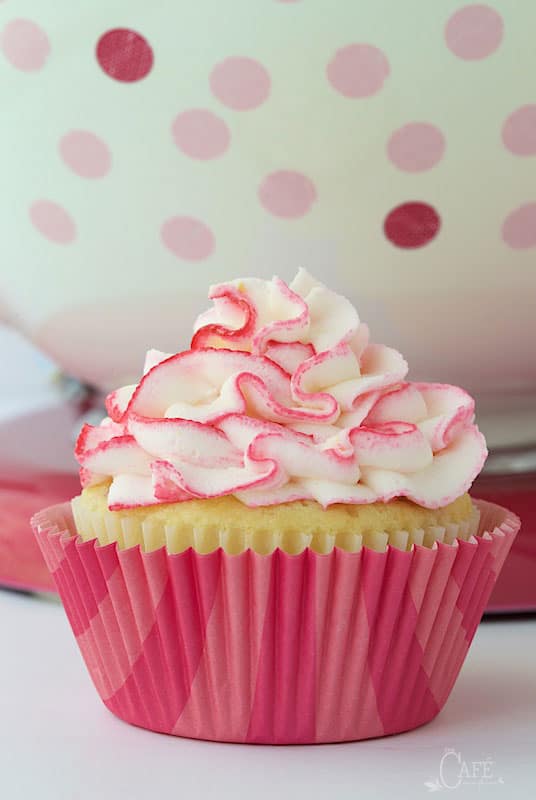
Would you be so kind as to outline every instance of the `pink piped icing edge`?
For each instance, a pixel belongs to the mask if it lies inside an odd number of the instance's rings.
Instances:
[[[369,342],[368,329],[348,302],[300,270],[290,287],[280,280],[244,279],[212,287],[209,294],[215,305],[198,318],[190,350],[170,355],[149,351],[145,373],[137,385],[111,392],[106,402],[109,418],[96,428],[84,426],[75,449],[84,486],[110,479],[109,508],[113,509],[233,494],[249,506],[266,505],[297,499],[314,499],[325,507],[335,503],[387,502],[401,496],[432,509],[449,503],[468,489],[483,465],[487,452],[484,439],[474,424],[474,401],[461,389],[447,385],[406,382],[407,364],[397,350]],[[225,439],[233,453],[233,463],[211,457]],[[272,426],[269,433],[259,425],[251,441],[248,420],[263,421]],[[352,469],[339,469],[351,462]]]

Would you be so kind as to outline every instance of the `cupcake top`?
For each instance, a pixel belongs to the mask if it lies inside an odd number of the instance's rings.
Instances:
[[[474,401],[464,390],[450,385],[406,382],[408,366],[401,354],[389,347],[369,342],[369,331],[350,302],[300,270],[289,286],[275,276],[270,282],[250,277],[210,287],[211,308],[197,317],[190,349],[173,355],[149,350],[140,383],[113,391],[105,401],[109,416],[98,426],[84,425],[74,451],[80,464],[83,487],[109,481],[108,508],[115,510],[195,499],[232,495],[248,506],[265,506],[297,500],[314,500],[325,507],[337,503],[369,503],[405,497],[426,508],[440,508],[465,493],[481,469],[487,454],[485,440],[474,423]]]

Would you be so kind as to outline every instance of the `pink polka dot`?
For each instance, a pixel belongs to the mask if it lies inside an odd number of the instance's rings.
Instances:
[[[201,109],[193,109],[180,113],[175,119],[172,126],[172,134],[177,147],[187,155],[195,159],[206,160],[221,156],[229,148],[230,138],[230,132],[225,122],[210,111]]]
[[[72,218],[64,208],[55,202],[47,200],[40,200],[33,203],[29,210],[29,214],[31,222],[36,229],[46,238],[52,242],[60,244],[68,244],[75,240],[76,236],[76,226]]]
[[[135,31],[128,29],[118,29],[109,30],[101,36],[96,46],[96,58],[103,71],[110,77],[121,82],[133,82],[143,79],[152,69],[154,58],[152,48],[144,37]]]
[[[402,204],[391,210],[384,221],[384,232],[387,239],[395,246],[406,249],[412,249],[422,247],[435,238],[439,231],[441,223],[440,216],[434,207],[426,203],[411,201]]]
[[[445,140],[441,131],[433,125],[426,123],[415,123],[405,125],[394,132],[388,141],[387,148],[388,156],[392,163],[400,169],[409,172],[421,172],[429,169],[436,165],[442,157],[445,149]]]
[[[86,178],[101,178],[109,172],[111,164],[111,157],[107,145],[98,137],[90,131],[74,130],[63,136],[59,143],[60,155],[67,166],[80,176]]]
[[[24,19],[17,19],[8,23],[3,30],[0,39],[0,46],[7,60],[16,68],[22,71],[30,72],[40,70],[44,65],[50,52],[50,44],[46,33],[34,22]]]
[[[303,216],[309,211],[317,196],[315,186],[309,178],[299,172],[289,171],[277,171],[267,176],[259,187],[259,197],[260,201],[267,211],[276,216],[286,218],[295,218]]]
[[[361,98],[373,95],[380,91],[390,72],[389,62],[383,52],[373,45],[365,44],[351,44],[337,51],[337,52],[327,67],[327,77],[334,89],[346,97],[351,98]]]
[[[527,203],[512,211],[505,220],[502,227],[502,236],[505,242],[511,247],[515,249],[525,249],[536,247],[536,203]]]
[[[250,110],[259,106],[268,99],[271,84],[269,74],[261,63],[253,59],[245,57],[230,57],[215,66],[210,76],[211,93],[225,105],[235,110],[240,111]]]
[[[448,47],[455,55],[465,60],[477,60],[485,58],[494,52],[501,43],[503,35],[503,20],[499,13],[491,7],[481,4],[473,4],[462,7],[449,18],[445,28],[445,39]]]
[[[188,217],[177,216],[169,219],[163,224],[161,231],[161,238],[166,247],[180,259],[195,261],[204,260],[213,252],[215,244],[214,235],[207,225],[199,220]]]
[[[530,156],[536,154],[536,104],[523,106],[514,111],[506,120],[503,126],[502,132],[502,136],[505,147],[510,150],[513,154],[521,156]]]

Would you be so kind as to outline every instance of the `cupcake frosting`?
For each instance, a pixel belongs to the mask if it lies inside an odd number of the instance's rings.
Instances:
[[[270,281],[248,278],[210,287],[211,307],[196,319],[190,350],[171,355],[152,350],[147,353],[143,377],[137,385],[124,387],[107,396],[108,417],[98,426],[85,425],[75,446],[84,486],[111,480],[107,501],[111,510],[232,494],[250,507],[306,499],[315,500],[325,507],[335,503],[367,503],[405,497],[427,508],[439,508],[465,493],[482,467],[487,453],[484,438],[474,423],[474,401],[464,390],[450,385],[406,382],[408,364],[395,349],[369,341],[369,331],[350,302],[300,270],[290,286],[276,277]]]

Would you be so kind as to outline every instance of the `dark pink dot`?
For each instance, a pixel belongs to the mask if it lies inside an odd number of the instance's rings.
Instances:
[[[527,203],[512,211],[505,220],[502,227],[502,237],[507,244],[514,249],[525,249],[536,247],[536,203]]]
[[[103,177],[109,172],[111,164],[111,156],[106,143],[90,131],[74,130],[64,135],[59,143],[60,154],[66,165],[81,177],[93,179]]]
[[[29,214],[32,225],[46,238],[52,242],[60,244],[68,244],[75,240],[76,236],[76,226],[72,218],[64,208],[55,202],[48,200],[39,200],[32,204],[29,210]]]
[[[177,147],[190,157],[202,160],[212,159],[220,156],[228,149],[230,141],[230,132],[225,122],[209,110],[197,109],[191,109],[180,113],[175,119],[172,126],[172,134]]]
[[[383,52],[373,45],[356,43],[347,46],[337,51],[327,67],[327,77],[334,89],[347,98],[361,98],[373,95],[381,89],[390,72],[389,62]]]
[[[428,123],[415,123],[405,125],[394,132],[388,141],[387,148],[388,157],[399,169],[409,172],[422,172],[435,166],[442,158],[445,148],[445,140],[441,131],[435,126]]]
[[[267,211],[276,216],[286,218],[299,218],[308,212],[315,201],[317,196],[314,184],[307,176],[295,171],[278,171],[268,175],[261,184],[258,192],[260,201]]]
[[[210,76],[211,93],[225,105],[237,111],[253,110],[267,100],[270,92],[270,77],[267,71],[261,63],[248,57],[230,57],[215,66]]]
[[[394,245],[401,248],[417,248],[423,246],[435,238],[440,228],[440,217],[438,213],[431,205],[420,202],[407,202],[396,207],[389,212],[384,222],[384,230],[386,238]]]
[[[462,7],[449,18],[445,28],[445,38],[448,48],[457,56],[465,60],[478,60],[487,57],[497,49],[502,40],[504,27],[502,18],[496,10],[486,5],[480,4],[473,4]]]
[[[514,111],[506,120],[503,126],[502,132],[502,136],[505,147],[510,150],[513,154],[521,156],[530,156],[536,154],[536,105],[532,104],[523,106]]]
[[[96,51],[97,60],[103,71],[113,79],[123,82],[133,82],[143,79],[152,69],[154,58],[152,48],[142,35],[133,30],[119,28],[108,31],[101,36],[97,44]]]
[[[39,70],[44,66],[50,51],[50,45],[46,33],[35,22],[25,19],[15,19],[7,24],[3,30],[0,39],[0,46],[7,60],[16,68],[22,71],[30,72]]]
[[[197,219],[181,216],[169,218],[163,225],[161,231],[162,241],[169,250],[180,259],[195,261],[204,260],[213,252],[215,244],[214,235],[207,225]]]

